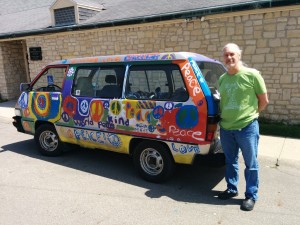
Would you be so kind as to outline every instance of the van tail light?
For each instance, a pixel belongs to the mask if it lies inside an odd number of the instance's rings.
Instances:
[[[214,139],[215,133],[217,129],[217,124],[208,124],[207,129],[206,136],[206,140],[208,141],[212,141]]]
[[[214,136],[215,133],[213,132],[208,132],[206,138],[207,141],[211,142],[213,140]]]
[[[207,125],[206,137],[206,141],[207,141],[211,142],[214,138],[216,132],[218,128],[217,125],[219,121],[219,119],[220,119],[218,115],[216,116],[208,116]]]

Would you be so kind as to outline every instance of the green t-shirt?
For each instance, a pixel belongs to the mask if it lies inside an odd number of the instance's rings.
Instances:
[[[266,88],[265,83],[259,71],[251,68],[243,67],[240,71],[234,75],[230,75],[226,73],[221,76],[218,82],[219,86],[219,90],[221,98],[220,102],[221,116],[221,120],[220,125],[223,129],[232,130],[236,130],[241,129],[247,126],[248,124],[259,116],[258,109],[258,103],[257,94],[262,94],[267,92]]]

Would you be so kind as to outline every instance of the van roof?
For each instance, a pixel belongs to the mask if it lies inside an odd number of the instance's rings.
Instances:
[[[183,60],[187,59],[191,57],[193,60],[198,61],[204,61],[217,62],[217,60],[212,59],[200,54],[189,52],[166,52],[164,53],[150,53],[134,54],[120,55],[98,56],[90,57],[74,58],[61,60],[51,63],[51,65],[58,64],[71,64],[94,63],[115,62],[120,62],[141,61],[148,61],[169,60]]]

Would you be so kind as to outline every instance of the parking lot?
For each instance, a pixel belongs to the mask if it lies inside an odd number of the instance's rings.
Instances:
[[[83,149],[69,152],[59,157],[46,157],[39,154],[32,136],[18,133],[11,123],[11,115],[14,109],[9,105],[0,103],[0,221],[0,225],[21,224],[25,225],[46,224],[173,224],[272,224],[299,224],[300,218],[299,192],[300,180],[300,162],[298,154],[300,150],[300,140],[269,137],[262,137],[260,146],[263,150],[259,154],[260,168],[260,184],[259,199],[253,212],[245,212],[240,210],[245,184],[243,177],[243,164],[241,160],[240,169],[240,195],[232,200],[222,201],[216,198],[217,193],[225,189],[224,168],[214,168],[202,165],[186,166],[179,166],[174,177],[168,182],[161,184],[155,184],[144,181],[136,173],[133,167],[132,160],[128,156],[97,150],[91,150]]]

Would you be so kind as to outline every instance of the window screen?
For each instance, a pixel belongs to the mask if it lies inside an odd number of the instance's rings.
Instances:
[[[74,7],[65,7],[67,8],[54,9],[55,25],[66,25],[75,24],[75,12]]]

